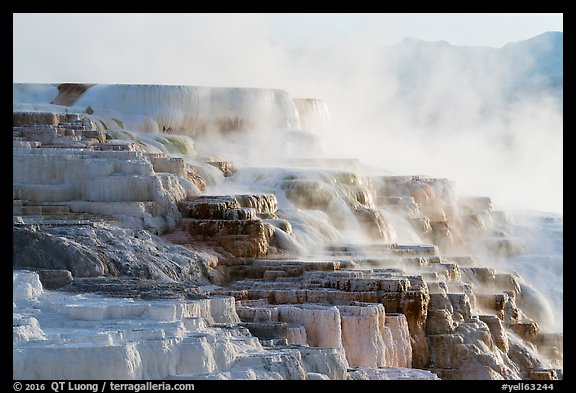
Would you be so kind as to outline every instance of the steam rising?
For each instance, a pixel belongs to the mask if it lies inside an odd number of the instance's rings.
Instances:
[[[29,59],[13,71],[15,82],[145,83],[202,86],[270,87],[286,90],[292,97],[318,97],[325,100],[332,114],[332,129],[326,141],[327,155],[359,158],[363,161],[399,173],[423,173],[453,179],[461,193],[491,195],[497,208],[517,207],[562,213],[562,99],[547,85],[550,80],[533,71],[543,56],[533,57],[562,45],[561,37],[544,37],[524,46],[516,44],[499,49],[489,48],[454,47],[445,42],[425,43],[410,38],[394,46],[380,45],[377,39],[358,41],[335,42],[320,49],[291,50],[269,40],[273,20],[263,15],[221,15],[217,17],[204,14],[174,15],[68,15],[14,15],[14,34],[27,35],[22,29],[50,17],[52,28],[30,37],[29,45],[14,46],[14,58]],[[105,29],[86,29],[92,20]],[[519,91],[519,82],[533,90]]]

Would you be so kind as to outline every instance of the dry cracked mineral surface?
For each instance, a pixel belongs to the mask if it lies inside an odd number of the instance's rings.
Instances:
[[[313,380],[410,379],[562,379],[563,360],[562,334],[547,297],[509,266],[536,258],[547,260],[524,235],[529,221],[561,235],[562,216],[521,216],[494,210],[490,197],[459,197],[448,179],[423,176],[396,176],[364,167],[359,160],[322,157],[320,134],[326,138],[330,120],[326,104],[318,99],[294,99],[282,90],[138,85],[13,84],[13,379],[286,379]]]

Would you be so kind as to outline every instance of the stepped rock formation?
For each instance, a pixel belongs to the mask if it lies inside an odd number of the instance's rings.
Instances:
[[[512,235],[516,226],[506,213],[495,211],[489,197],[459,197],[448,179],[365,172],[358,161],[332,159],[308,152],[317,148],[312,131],[328,132],[330,121],[326,105],[317,99],[294,99],[280,90],[137,85],[14,84],[13,125],[13,378],[18,379],[500,379],[562,379],[562,333],[548,328],[547,301],[518,275],[495,264],[527,253],[527,245]]]

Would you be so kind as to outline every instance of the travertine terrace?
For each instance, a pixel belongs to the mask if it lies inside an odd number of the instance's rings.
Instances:
[[[321,144],[313,128],[329,129],[328,107],[318,99],[294,99],[282,90],[135,85],[15,84],[13,111],[13,353],[13,378],[17,379],[562,379],[562,334],[545,329],[549,316],[521,276],[499,269],[496,261],[526,253],[526,244],[511,235],[514,221],[508,213],[494,210],[490,197],[459,197],[449,179],[415,175],[402,176],[364,171],[361,160],[321,157],[316,150]]]

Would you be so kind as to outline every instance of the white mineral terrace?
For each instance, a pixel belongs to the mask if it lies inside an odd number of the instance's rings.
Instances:
[[[368,364],[352,372],[340,346],[336,349],[307,347],[305,331],[315,334],[339,317],[338,310],[334,308],[328,317],[310,310],[309,315],[293,315],[291,319],[305,324],[309,330],[302,329],[302,343],[275,350],[267,349],[243,327],[238,325],[239,320],[231,297],[213,297],[209,299],[185,302],[177,301],[138,301],[89,295],[75,295],[52,291],[44,291],[36,273],[16,270],[13,275],[14,286],[13,325],[14,358],[13,371],[14,379],[275,379],[341,379],[359,377],[378,379],[436,379],[429,371],[393,367],[375,370]],[[289,318],[290,311],[301,310],[284,308],[282,314]],[[362,345],[371,345],[370,338],[364,342],[356,342]],[[331,340],[341,341],[339,335]],[[370,363],[370,358],[360,363]],[[391,363],[397,365],[395,358]]]

